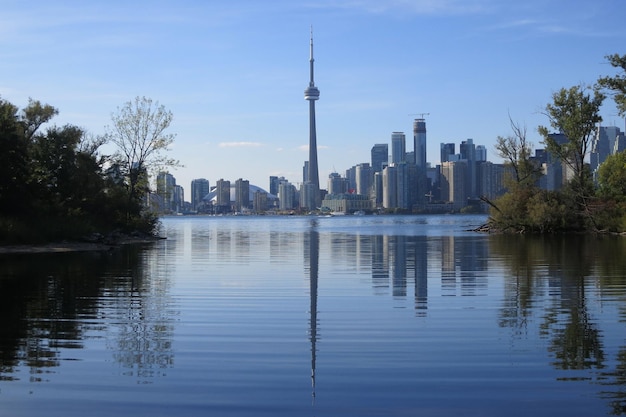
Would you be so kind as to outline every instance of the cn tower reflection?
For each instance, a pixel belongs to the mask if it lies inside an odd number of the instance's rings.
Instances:
[[[310,303],[309,338],[311,345],[311,373],[312,395],[315,398],[315,382],[316,360],[316,345],[318,337],[317,330],[317,300],[318,278],[319,252],[319,234],[316,229],[317,223],[312,220],[310,229],[305,234],[304,246],[305,264],[305,270],[308,269],[310,286]]]

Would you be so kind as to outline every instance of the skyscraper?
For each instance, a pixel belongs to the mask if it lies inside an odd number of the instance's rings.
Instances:
[[[417,166],[425,171],[427,162],[426,147],[426,126],[425,119],[415,119],[413,125],[414,141],[415,163]]]
[[[388,164],[388,144],[375,144],[371,150],[371,165],[374,172],[382,172],[383,168]]]
[[[245,209],[249,208],[250,198],[249,194],[250,190],[249,181],[241,178],[235,181],[235,209],[238,213]]]
[[[191,198],[192,210],[197,210],[202,205],[203,199],[210,191],[209,184],[209,180],[202,178],[191,180]]]
[[[451,156],[455,154],[455,144],[453,143],[442,143],[440,144],[441,148],[440,159],[441,163],[450,161],[451,160]]]
[[[416,194],[416,203],[426,203],[427,185],[427,174],[426,125],[425,119],[421,118],[419,119],[415,119],[413,124],[414,142],[414,152],[415,164],[417,168],[416,175],[416,181],[417,185]]]
[[[319,183],[319,178],[317,154],[316,134],[315,113],[315,101],[319,99],[319,91],[314,82],[314,69],[313,46],[313,36],[311,27],[310,48],[310,80],[309,85],[304,92],[304,98],[309,101],[309,153],[308,182],[313,184],[313,195],[314,201],[307,202],[308,208],[314,208],[320,206]]]
[[[393,132],[391,136],[392,154],[392,163],[399,164],[397,163],[405,162],[406,146],[406,138],[404,132]]]

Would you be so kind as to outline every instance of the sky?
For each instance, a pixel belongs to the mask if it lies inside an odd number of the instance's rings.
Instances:
[[[174,119],[167,132],[177,135],[167,155],[184,165],[170,171],[189,199],[191,179],[206,178],[212,187],[219,178],[232,181],[242,178],[269,191],[269,176],[283,176],[297,186],[302,180],[302,168],[308,157],[308,102],[303,99],[309,80],[309,47],[311,28],[314,36],[315,82],[321,93],[316,108],[320,187],[325,188],[327,175],[369,161],[373,144],[390,142],[391,132],[406,132],[408,151],[413,151],[413,119],[424,116],[427,127],[427,160],[438,165],[440,143],[459,143],[470,138],[487,148],[489,161],[502,162],[493,148],[497,137],[512,135],[511,120],[527,129],[527,138],[538,148],[542,147],[536,126],[550,124],[543,111],[556,91],[578,85],[592,86],[599,77],[618,73],[606,60],[607,54],[626,54],[626,3],[622,0],[526,0],[522,2],[495,0],[211,0],[144,1],[0,0],[0,97],[23,109],[31,98],[56,107],[60,113],[51,123],[78,125],[94,135],[102,135],[116,110],[139,95],[151,98],[173,113]],[[610,98],[602,109],[604,124],[625,127]],[[114,150],[105,145],[103,154]]]

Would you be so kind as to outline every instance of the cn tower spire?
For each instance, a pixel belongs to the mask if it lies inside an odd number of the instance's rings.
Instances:
[[[320,203],[319,186],[319,178],[317,154],[316,134],[315,101],[319,99],[319,91],[314,83],[314,68],[313,45],[313,31],[311,26],[310,47],[310,80],[309,85],[304,92],[304,96],[305,100],[309,101],[309,122],[310,126],[309,133],[309,155],[308,182],[313,185],[315,196],[315,206],[308,208],[314,208],[318,207]]]

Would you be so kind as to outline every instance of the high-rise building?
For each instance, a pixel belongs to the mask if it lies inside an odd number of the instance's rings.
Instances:
[[[392,158],[391,162],[397,164],[406,161],[406,138],[404,132],[393,132],[391,136],[392,154]]]
[[[221,179],[216,182],[216,204],[218,212],[229,212],[230,210],[231,199],[230,198],[230,181]]]
[[[383,190],[382,205],[385,208],[396,208],[398,199],[397,196],[397,177],[396,168],[395,164],[391,164],[383,169],[382,176],[382,186]]]
[[[191,180],[191,202],[192,210],[197,211],[203,203],[203,199],[210,191],[209,184],[209,180],[202,178]]]
[[[345,173],[345,177],[347,181],[348,184],[348,188],[347,192],[352,193],[356,191],[356,166],[352,166],[352,167],[346,170]]]
[[[441,143],[440,146],[441,151],[440,152],[440,161],[441,163],[450,161],[451,160],[451,156],[455,154],[455,144],[453,143]]]
[[[330,173],[328,180],[328,194],[340,194],[347,193],[348,189],[348,183],[347,179],[342,177],[337,173]]]
[[[373,194],[374,206],[375,208],[382,207],[383,197],[383,176],[382,172],[375,172],[373,180]]]
[[[258,190],[254,192],[253,199],[253,210],[257,213],[263,212],[267,210],[268,208],[268,196],[266,192],[259,190]]]
[[[594,177],[597,175],[597,171],[599,167],[606,159],[610,155],[614,153],[616,141],[617,143],[621,135],[623,135],[618,127],[614,126],[600,126],[597,131],[591,145],[590,160],[590,167]]]
[[[302,179],[303,177],[303,183],[305,183],[309,182],[309,165],[310,167],[309,161],[304,161],[303,170],[303,174]]]
[[[305,201],[306,207],[313,209],[319,206],[321,202],[319,190],[319,177],[317,153],[316,128],[315,111],[315,101],[319,99],[320,92],[314,83],[314,69],[313,46],[313,37],[311,28],[310,47],[310,81],[308,86],[305,90],[304,95],[305,100],[309,101],[309,161],[308,176],[307,180],[313,185],[312,201]]]
[[[467,199],[468,195],[466,190],[467,178],[467,160],[461,160],[454,162],[443,162],[441,168],[441,186],[442,200],[452,202],[456,210],[464,207],[467,203]]]
[[[179,185],[175,185],[174,190],[174,199],[172,211],[177,213],[181,213],[185,210],[184,205],[184,189],[183,187]]]
[[[460,151],[461,159],[467,161],[467,182],[466,187],[467,197],[472,198],[477,198],[476,165],[476,157],[475,146],[472,139],[468,139],[460,143]]]
[[[250,204],[250,188],[248,180],[244,180],[240,178],[235,183],[235,209],[237,212],[241,212],[245,209],[248,209]]]
[[[371,194],[373,177],[373,172],[369,163],[362,163],[356,165],[356,193],[359,194],[368,196]]]
[[[415,119],[413,124],[414,142],[415,164],[419,168],[425,170],[427,165],[426,138],[426,124],[425,119]]]
[[[483,145],[477,145],[475,149],[476,161],[477,162],[483,162],[487,161],[487,150],[485,146]]]
[[[156,185],[156,193],[159,197],[161,206],[159,211],[165,212],[166,213],[170,212],[175,211],[176,203],[175,205],[176,195],[175,190],[176,184],[176,180],[170,173],[166,172],[161,172],[157,174]]]
[[[414,162],[417,169],[416,172],[415,202],[421,204],[426,203],[427,185],[428,184],[427,177],[427,151],[426,128],[426,124],[425,119],[421,118],[419,119],[415,119],[413,124],[414,142]]]
[[[375,144],[371,150],[371,167],[374,172],[382,172],[383,169],[388,163],[389,154],[388,149],[388,144]]]
[[[294,202],[296,197],[296,189],[294,185],[286,181],[279,183],[279,210],[292,210],[295,206]]]

